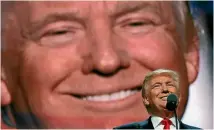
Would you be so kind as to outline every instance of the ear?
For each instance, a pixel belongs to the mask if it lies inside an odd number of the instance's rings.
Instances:
[[[143,100],[144,105],[147,106],[149,105],[149,100],[146,96],[142,98]]]
[[[3,106],[7,105],[11,103],[11,96],[8,90],[6,82],[6,78],[5,74],[4,69],[1,69],[1,106]]]
[[[179,96],[177,95],[178,96],[178,100],[177,105],[179,104],[181,100],[180,95]]]
[[[187,67],[188,79],[189,83],[190,83],[194,82],[198,74],[199,66],[199,40],[196,29],[195,28],[192,20],[188,19],[186,29],[187,35],[187,39],[186,39],[188,46],[187,44],[187,48],[185,53],[186,67]]]

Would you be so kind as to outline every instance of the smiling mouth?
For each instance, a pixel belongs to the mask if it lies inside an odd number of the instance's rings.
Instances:
[[[167,100],[167,96],[163,97],[161,99],[165,101]]]
[[[133,95],[140,91],[141,91],[141,86],[137,87],[131,89],[123,90],[116,92],[103,94],[97,95],[71,95],[79,99],[88,101],[99,102],[105,102],[112,101],[121,100],[128,97]]]

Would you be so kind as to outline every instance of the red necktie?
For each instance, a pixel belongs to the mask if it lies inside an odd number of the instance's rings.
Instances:
[[[164,126],[164,130],[169,130],[170,128],[171,123],[172,124],[171,120],[170,120],[166,118],[164,118],[161,122]]]

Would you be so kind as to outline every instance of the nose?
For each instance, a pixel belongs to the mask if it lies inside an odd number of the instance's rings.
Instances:
[[[120,56],[121,55],[117,53],[116,50],[113,49],[111,45],[109,45],[104,47],[100,46],[101,47],[97,48],[93,55],[93,59],[94,67],[95,70],[100,72],[104,74],[108,74],[116,72],[118,69],[124,67],[123,65],[122,67],[123,62]]]
[[[101,40],[100,38],[96,39],[96,42],[92,42],[94,43],[92,48],[93,48],[89,55],[84,59],[83,68],[84,69],[82,69],[85,74],[92,72],[96,72],[97,73],[106,75],[113,74],[117,72],[122,69],[126,68],[130,66],[130,59],[127,52],[123,50],[120,50],[116,48],[111,44],[115,43],[111,41],[109,36],[103,36]],[[97,37],[99,37],[98,34]]]
[[[162,88],[163,93],[168,93],[169,91],[168,92],[168,87],[165,85],[163,85]]]
[[[84,59],[83,68],[83,72],[86,73],[95,72],[101,74],[106,74],[104,75],[116,73],[119,70],[123,68],[127,68],[130,64],[130,59],[126,50],[124,49],[120,49],[123,47],[116,45],[121,41],[115,40],[113,39],[114,35],[111,28],[110,23],[108,19],[100,16],[96,20],[92,22],[90,27],[89,34],[89,40],[91,45],[90,49],[91,47],[90,53],[88,57]]]

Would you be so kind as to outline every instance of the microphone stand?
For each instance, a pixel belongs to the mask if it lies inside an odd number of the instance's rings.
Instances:
[[[167,102],[166,107],[169,111],[173,111],[175,116],[176,128],[176,130],[178,130],[178,120],[176,112],[177,105],[178,103],[178,99],[176,95],[174,94],[170,94],[167,98]]]
[[[176,130],[178,130],[178,121],[176,111],[176,109],[174,109],[175,118],[176,124]]]

